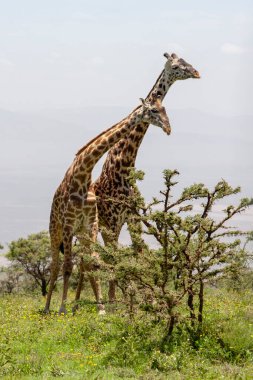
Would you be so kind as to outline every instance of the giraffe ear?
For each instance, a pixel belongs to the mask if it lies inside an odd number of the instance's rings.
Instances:
[[[166,52],[163,54],[165,58],[170,59],[171,58],[169,54],[169,53]]]
[[[142,102],[143,109],[147,109],[149,106],[148,102],[142,98],[140,98],[141,104]]]
[[[143,106],[146,106],[145,100],[142,98],[140,98],[140,100]]]
[[[162,94],[158,91],[156,91],[152,93],[152,102],[153,104],[156,100],[161,99],[162,99]]]
[[[171,56],[170,57],[169,53],[164,53],[164,57],[168,59],[167,60],[165,66],[165,68],[166,66],[168,70],[169,68],[170,70],[171,66],[173,60]]]
[[[156,91],[155,93],[154,91],[154,96],[157,100],[158,99],[162,98],[162,95],[160,91]]]

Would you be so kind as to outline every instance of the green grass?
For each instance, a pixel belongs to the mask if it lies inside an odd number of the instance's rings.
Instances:
[[[154,323],[148,315],[141,313],[131,322],[122,310],[102,316],[97,315],[96,307],[91,304],[83,303],[75,316],[70,313],[66,316],[58,316],[56,312],[46,316],[41,313],[45,300],[33,295],[8,295],[0,297],[0,379],[52,379],[59,377],[70,379],[137,379],[141,380],[162,379],[198,380],[207,379],[253,379],[253,292],[245,292],[241,294],[217,290],[209,289],[206,300],[205,319],[201,336],[192,344],[191,336],[182,323],[175,331],[173,342],[166,352],[160,352],[159,347],[164,327],[162,323]]]

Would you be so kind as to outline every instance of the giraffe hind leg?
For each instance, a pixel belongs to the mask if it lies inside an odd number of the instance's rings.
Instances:
[[[44,313],[49,313],[50,304],[52,295],[59,272],[59,249],[57,248],[52,249],[52,256],[51,269],[50,278],[49,287],[47,295],[46,304],[44,309]]]
[[[51,255],[52,259],[50,267],[50,276],[49,287],[46,300],[46,304],[44,309],[44,313],[49,313],[51,299],[54,288],[56,283],[60,268],[59,252],[62,244],[62,230],[60,225],[55,218],[51,210],[50,223],[49,229],[50,231]]]
[[[59,314],[66,314],[66,308],[67,296],[69,285],[69,279],[71,275],[73,266],[72,257],[72,239],[73,237],[68,230],[64,238],[64,253],[63,274],[63,288],[61,305],[59,310]]]

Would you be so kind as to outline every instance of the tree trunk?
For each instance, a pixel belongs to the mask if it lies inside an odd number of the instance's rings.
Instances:
[[[204,297],[204,283],[202,279],[200,279],[200,283],[199,296],[199,304],[198,317],[198,321],[201,325],[202,324],[203,318],[203,313]]]
[[[46,296],[47,292],[47,288],[46,290],[47,286],[47,283],[45,279],[43,278],[41,282],[41,291],[43,296]]]
[[[161,342],[160,347],[161,352],[164,352],[165,348],[165,345],[169,343],[172,336],[172,334],[176,320],[176,319],[175,315],[172,314],[168,323],[168,329],[166,333]]]
[[[194,311],[194,301],[193,303],[194,297],[193,290],[191,287],[188,291],[188,301],[187,303],[190,310],[190,314],[191,324],[193,327],[196,317]]]

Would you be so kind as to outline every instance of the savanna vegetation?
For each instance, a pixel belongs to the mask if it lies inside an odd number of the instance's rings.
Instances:
[[[195,184],[183,190],[178,197],[173,196],[177,185],[178,171],[165,170],[164,174],[164,186],[159,195],[147,204],[139,193],[135,183],[143,174],[136,172],[131,174],[135,193],[132,199],[125,199],[133,216],[128,226],[133,241],[130,246],[103,246],[96,244],[93,248],[99,251],[101,258],[100,269],[95,272],[102,278],[104,294],[106,294],[108,279],[115,278],[117,282],[117,305],[106,304],[107,315],[99,315],[86,277],[81,301],[74,316],[71,311],[72,303],[67,304],[69,313],[65,316],[56,313],[59,301],[58,291],[61,286],[61,277],[57,283],[52,305],[52,312],[48,315],[43,315],[44,297],[50,274],[49,267],[50,260],[49,237],[45,231],[10,243],[7,256],[11,262],[10,266],[2,270],[0,286],[0,377],[4,379],[49,379],[57,377],[80,379],[253,379],[253,273],[251,265],[251,255],[248,244],[253,238],[252,232],[247,233],[231,227],[234,217],[252,205],[252,199],[243,199],[233,206],[226,199],[240,192],[240,188],[232,188],[224,179],[210,190],[202,184]],[[75,270],[72,277],[72,290],[69,299],[73,299],[78,277],[78,258],[81,253],[80,247],[75,245]],[[217,214],[213,212],[218,205],[223,205],[223,210]]]

